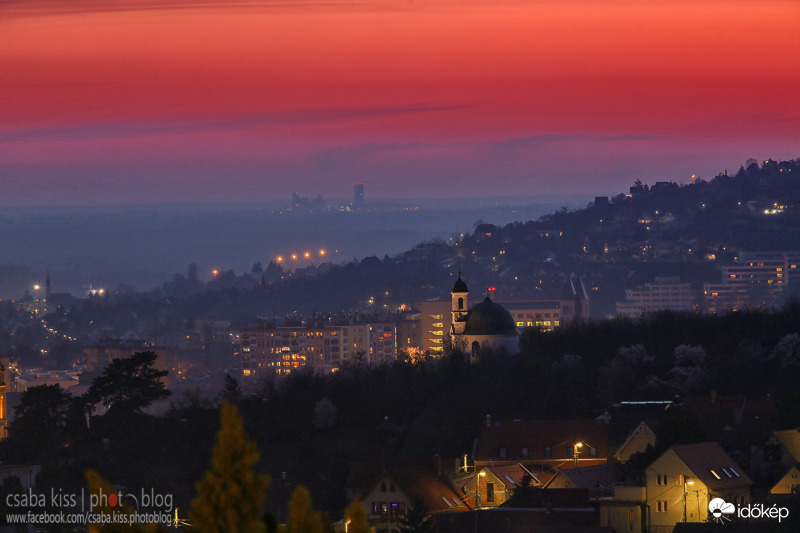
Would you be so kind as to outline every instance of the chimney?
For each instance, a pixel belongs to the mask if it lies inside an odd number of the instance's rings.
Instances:
[[[486,416],[486,427],[491,427],[491,416],[492,415],[488,414]]]

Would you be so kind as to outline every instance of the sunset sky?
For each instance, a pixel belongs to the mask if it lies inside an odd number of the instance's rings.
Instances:
[[[614,194],[626,189],[635,179],[688,181],[692,173],[708,178],[726,168],[734,172],[748,158],[800,158],[800,0],[459,0],[297,0],[245,2],[49,1],[12,1],[0,4],[0,205],[156,203],[287,198],[292,194],[350,197],[353,181],[366,181],[368,198],[525,195]]]

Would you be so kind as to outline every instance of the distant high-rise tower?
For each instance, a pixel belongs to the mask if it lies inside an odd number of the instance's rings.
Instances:
[[[364,182],[354,183],[354,205],[359,206],[364,205],[365,202],[364,197]]]

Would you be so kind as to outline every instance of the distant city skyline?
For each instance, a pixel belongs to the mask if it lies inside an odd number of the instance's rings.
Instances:
[[[735,172],[747,158],[800,158],[800,41],[796,37],[800,5],[792,0],[670,2],[517,0],[321,2],[201,2],[128,0],[117,3],[52,1],[31,3],[11,0],[0,9],[0,95],[0,205],[99,205],[289,199],[292,192],[353,199],[353,182],[367,182],[368,200],[417,197],[598,195],[622,193],[635,179],[689,181],[692,174],[708,179],[720,171]]]

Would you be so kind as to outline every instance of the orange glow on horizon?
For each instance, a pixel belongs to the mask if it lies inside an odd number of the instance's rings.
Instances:
[[[349,178],[382,173],[412,159],[425,167],[407,171],[427,178],[460,161],[479,172],[507,173],[512,189],[543,154],[525,144],[527,138],[553,158],[577,152],[596,165],[619,160],[607,149],[610,142],[624,154],[640,154],[646,141],[648,154],[665,158],[684,147],[713,146],[762,146],[776,140],[795,147],[800,141],[800,123],[790,112],[800,108],[800,42],[796,35],[800,6],[793,0],[746,1],[702,0],[695,2],[612,0],[467,1],[455,4],[441,0],[411,3],[397,1],[228,4],[216,3],[152,7],[134,1],[117,4],[50,2],[35,5],[13,0],[0,13],[0,94],[5,102],[0,121],[0,159],[22,176],[87,167],[160,169],[199,166],[240,162],[247,168],[275,168],[274,183],[284,184],[287,175],[317,178],[337,171]],[[344,153],[334,170],[313,166],[328,153]],[[736,161],[755,155],[727,149]],[[522,152],[512,164],[507,151]],[[370,151],[374,143],[389,148]],[[154,186],[162,181],[154,171]]]

